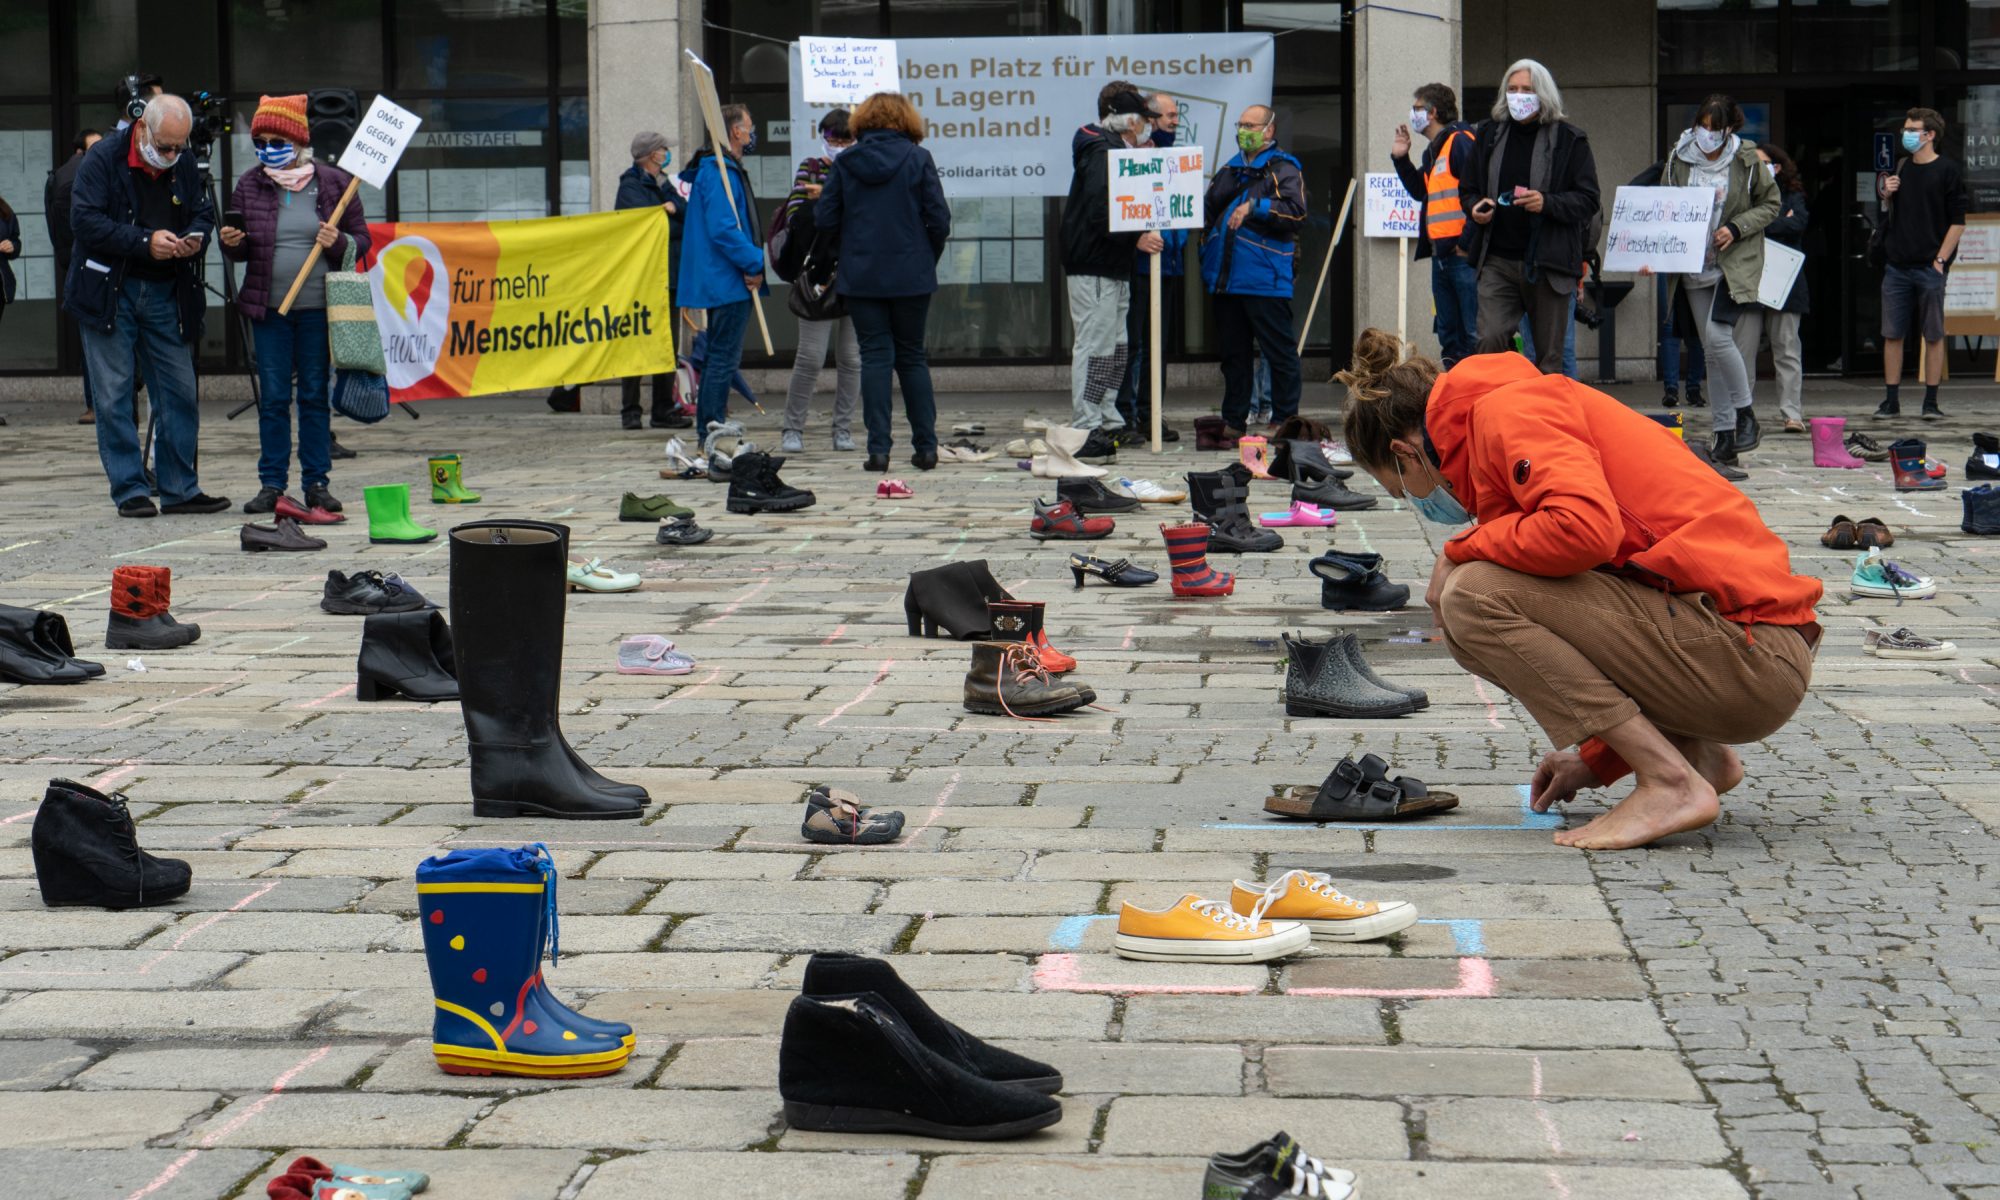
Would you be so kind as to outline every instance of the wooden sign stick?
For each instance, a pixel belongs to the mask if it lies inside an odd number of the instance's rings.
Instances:
[[[1329,274],[1332,260],[1343,235],[1357,181],[1350,179],[1319,278],[1312,295],[1305,321],[1301,327],[1300,336],[1296,352],[1302,354],[1319,299]]]
[[[279,315],[287,315],[300,290],[323,253],[324,248],[315,241],[298,274],[277,309]],[[351,199],[356,195],[361,181],[356,177],[351,177],[327,223],[337,227]]]
[[[683,51],[699,70],[696,76],[698,99],[715,151],[715,160],[725,194],[738,228],[743,228],[743,217],[736,204],[725,160],[730,139],[721,117],[719,99],[714,88],[712,72],[692,50]],[[767,356],[776,356],[760,295],[752,288],[750,297],[759,326]]]

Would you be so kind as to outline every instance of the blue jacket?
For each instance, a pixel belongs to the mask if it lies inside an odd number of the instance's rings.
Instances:
[[[839,240],[835,289],[840,295],[879,299],[929,295],[937,290],[936,263],[951,232],[951,216],[931,154],[897,130],[873,129],[863,132],[856,144],[837,157],[812,214],[818,230]],[[858,233],[854,239],[844,238],[848,229]]]
[[[1176,278],[1185,274],[1185,250],[1190,230],[1185,229],[1159,231],[1165,245],[1163,253],[1162,278]],[[1149,277],[1151,268],[1149,260],[1152,256],[1140,252],[1135,255],[1133,272],[1135,280]],[[1175,135],[1157,129],[1151,136],[1152,145],[1157,148],[1171,148],[1175,143]]]
[[[684,222],[678,192],[663,177],[657,181],[635,162],[620,177],[614,204],[616,210],[652,207],[660,207],[671,201],[675,206],[675,211],[669,213],[670,237],[669,253],[670,289],[677,294],[680,286],[679,275]]]
[[[698,151],[681,176],[691,184],[680,266],[680,278],[675,281],[675,304],[681,307],[704,309],[748,300],[750,295],[742,277],[765,271],[760,222],[747,175],[736,159],[724,155],[733,191],[734,211],[713,162],[714,152],[705,149]],[[760,294],[768,294],[768,286],[760,288]]]
[[[1212,293],[1284,297],[1292,297],[1296,241],[1306,217],[1306,193],[1300,162],[1281,150],[1268,146],[1247,162],[1239,151],[1215,174],[1205,198],[1205,228],[1201,256],[1204,283]],[[1230,214],[1245,201],[1252,209],[1237,230],[1228,229]]]
[[[17,282],[10,260],[20,257],[22,251],[21,228],[18,216],[0,215],[0,242],[10,242],[14,248],[10,251],[0,252],[0,307],[13,303],[16,297]]]
[[[131,261],[149,257],[150,230],[137,225],[138,196],[127,164],[131,149],[132,126],[104,137],[88,151],[75,177],[70,216],[74,242],[63,307],[81,324],[108,334],[114,328],[118,296]],[[178,227],[169,231],[179,236],[200,232],[206,242],[214,238],[215,218],[193,154],[183,152],[169,172]],[[175,282],[181,339],[190,344],[201,338],[206,308],[192,258],[175,262]]]

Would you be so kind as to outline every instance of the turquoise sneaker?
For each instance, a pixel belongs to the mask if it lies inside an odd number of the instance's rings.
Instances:
[[[1851,590],[1856,596],[1902,599],[1920,599],[1935,596],[1937,589],[1934,579],[1910,572],[1898,563],[1883,556],[1879,549],[1873,549],[1857,557],[1851,580]]]

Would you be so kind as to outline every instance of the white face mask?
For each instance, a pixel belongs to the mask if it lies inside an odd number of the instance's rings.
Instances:
[[[155,147],[149,130],[145,130],[139,142],[139,150],[142,157],[154,170],[164,171],[170,169],[178,159],[178,153],[170,157],[161,154]]]
[[[1414,107],[1410,112],[1408,124],[1413,132],[1421,134],[1427,129],[1430,124],[1429,114],[1427,108],[1419,107]]]
[[[1727,133],[1698,126],[1693,129],[1693,136],[1696,146],[1705,154],[1712,154],[1721,149],[1728,137]]]
[[[1526,121],[1535,116],[1539,111],[1540,104],[1538,96],[1532,92],[1522,93],[1509,92],[1505,97],[1510,116],[1517,121]]]
[[[852,144],[837,145],[823,138],[822,143],[825,155],[830,160],[836,158]]]
[[[1774,180],[1778,177],[1780,169],[1776,163],[1772,162],[1765,164],[1767,171]]]

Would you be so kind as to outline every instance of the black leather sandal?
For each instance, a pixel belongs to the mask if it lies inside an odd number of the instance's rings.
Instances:
[[[1359,759],[1343,758],[1318,788],[1307,785],[1293,787],[1265,802],[1264,811],[1289,818],[1317,821],[1396,821],[1456,808],[1459,798],[1449,793],[1430,791],[1422,781],[1409,777],[1387,778],[1387,763],[1371,753]]]
[[[1155,572],[1137,567],[1124,558],[1113,562],[1079,554],[1071,554],[1068,561],[1077,588],[1083,588],[1085,575],[1094,575],[1117,587],[1136,587],[1156,583],[1160,576]]]

